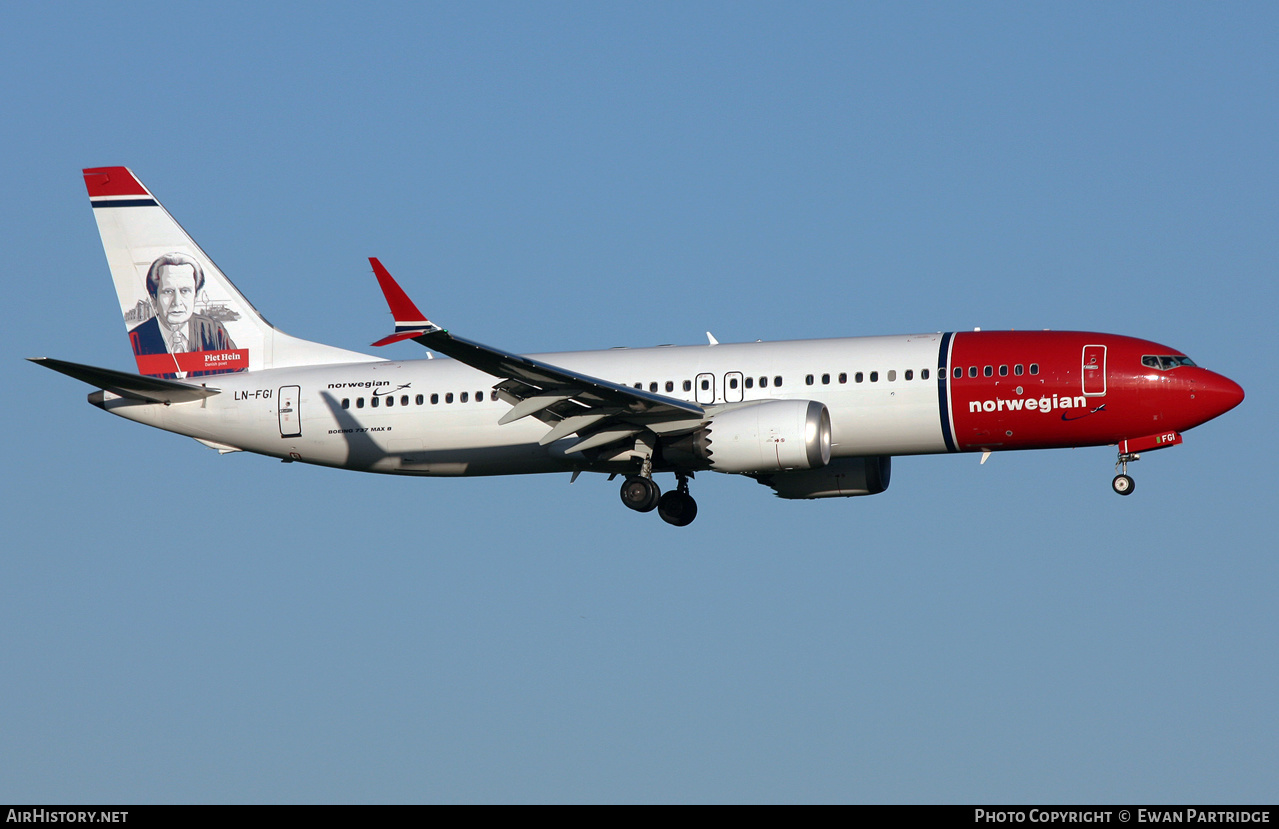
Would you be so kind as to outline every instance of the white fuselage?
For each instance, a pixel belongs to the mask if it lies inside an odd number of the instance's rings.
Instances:
[[[451,359],[336,364],[220,375],[206,380],[222,392],[200,401],[163,406],[134,403],[106,394],[105,408],[118,415],[224,447],[328,466],[388,473],[427,475],[498,475],[599,468],[628,457],[630,447],[621,447],[616,455],[588,461],[582,454],[565,454],[573,439],[538,445],[548,426],[530,417],[499,426],[499,420],[512,406],[493,395],[494,378]],[[943,333],[899,336],[567,352],[533,357],[580,373],[703,404],[709,413],[738,403],[776,399],[817,400],[831,412],[833,457],[946,452],[936,376]]]

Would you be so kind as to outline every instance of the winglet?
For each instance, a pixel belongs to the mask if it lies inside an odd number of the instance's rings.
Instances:
[[[375,256],[369,259],[395,322],[395,333],[373,343],[372,346],[381,346],[404,340],[411,339],[442,329],[427,319]]]

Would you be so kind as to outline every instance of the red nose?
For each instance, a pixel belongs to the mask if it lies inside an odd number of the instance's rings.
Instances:
[[[1245,394],[1241,386],[1228,378],[1210,371],[1204,371],[1203,376],[1196,378],[1194,391],[1195,401],[1202,414],[1205,421],[1216,417],[1236,407],[1243,401]]]

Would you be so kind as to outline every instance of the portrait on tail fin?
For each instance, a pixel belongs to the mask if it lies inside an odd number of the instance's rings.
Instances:
[[[247,370],[247,356],[238,349],[220,320],[196,311],[198,298],[204,290],[205,279],[203,269],[197,260],[179,252],[171,252],[155,258],[147,272],[146,287],[154,315],[129,331],[129,339],[137,360],[140,373],[170,379],[198,377]]]

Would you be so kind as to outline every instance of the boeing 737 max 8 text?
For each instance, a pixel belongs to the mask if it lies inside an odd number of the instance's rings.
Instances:
[[[870,495],[888,488],[892,455],[1116,445],[1118,453],[1113,489],[1124,496],[1134,491],[1126,466],[1142,452],[1181,444],[1183,432],[1235,408],[1245,396],[1238,384],[1195,363],[1176,349],[1128,336],[1064,331],[983,331],[772,342],[592,351],[523,356],[464,339],[427,320],[378,260],[369,260],[395,319],[395,332],[374,345],[411,340],[452,359],[390,361],[289,336],[268,323],[126,167],[83,171],[139,374],[43,358],[35,362],[98,387],[88,400],[111,414],[189,436],[220,452],[248,451],[283,459],[367,472],[435,476],[492,475],[583,471],[625,476],[620,494],[625,506],[683,527],[697,515],[688,482],[699,471],[748,475],[788,499]],[[677,485],[663,494],[653,475],[672,472]]]

